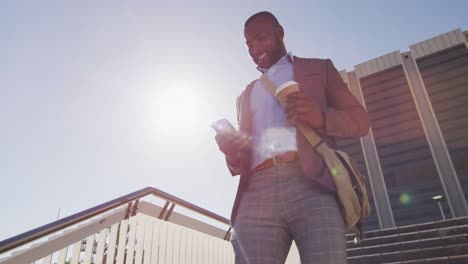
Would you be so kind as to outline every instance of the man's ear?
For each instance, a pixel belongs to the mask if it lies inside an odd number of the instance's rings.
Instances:
[[[276,25],[275,28],[275,30],[280,37],[283,38],[284,36],[284,30],[282,26],[280,25]]]

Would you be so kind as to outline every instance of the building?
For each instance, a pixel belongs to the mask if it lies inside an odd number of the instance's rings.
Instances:
[[[353,71],[341,71],[341,76],[352,92],[368,110],[371,121],[371,130],[367,136],[359,140],[340,140],[337,145],[347,151],[356,161],[361,170],[367,177],[367,183],[371,197],[372,214],[366,223],[364,229],[368,230],[414,224],[468,215],[468,121],[468,97],[468,31],[463,32],[458,29],[410,46],[407,52],[396,51],[355,66]]]

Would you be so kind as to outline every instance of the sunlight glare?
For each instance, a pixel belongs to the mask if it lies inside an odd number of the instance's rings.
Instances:
[[[196,93],[196,89],[192,86],[186,85],[181,82],[181,83],[170,85],[161,90],[157,93],[157,97],[154,103],[155,109],[155,120],[157,131],[167,135],[181,135],[185,134],[188,136],[195,131],[200,124],[203,114],[202,106],[203,104],[201,95]]]

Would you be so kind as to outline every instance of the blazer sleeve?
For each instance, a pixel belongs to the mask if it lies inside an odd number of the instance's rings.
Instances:
[[[232,176],[235,176],[240,175],[240,160],[234,163],[233,161],[229,160],[227,156],[225,158],[227,166]],[[237,97],[236,104],[237,115],[238,129],[240,126],[240,121],[241,105],[241,101],[244,93],[243,91],[239,97]]]
[[[226,156],[226,163],[229,170],[232,176],[235,176],[240,175],[240,162],[236,163],[232,163]]]
[[[325,126],[321,132],[329,136],[340,138],[359,137],[365,136],[368,132],[370,123],[368,114],[358,101],[349,90],[336,69],[330,59],[325,60],[326,68],[326,86],[327,108],[323,109],[325,120]]]

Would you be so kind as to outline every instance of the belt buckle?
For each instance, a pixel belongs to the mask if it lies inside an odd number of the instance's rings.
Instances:
[[[272,158],[274,167],[277,167],[279,165],[276,160],[277,155],[276,157],[275,154]]]
[[[285,163],[284,158],[285,158],[284,155],[288,153],[286,152],[282,153],[280,153],[276,155],[275,154],[272,158],[274,166],[276,167],[280,165]]]

